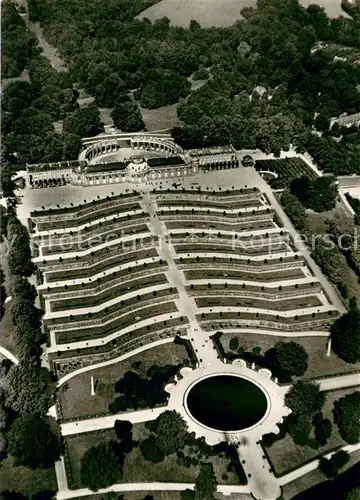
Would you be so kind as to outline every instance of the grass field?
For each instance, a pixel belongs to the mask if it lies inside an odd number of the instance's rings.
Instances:
[[[113,401],[116,395],[114,388],[114,383],[120,379],[126,371],[131,370],[134,363],[142,362],[138,371],[140,375],[145,375],[146,371],[154,364],[164,365],[181,363],[187,356],[186,349],[181,345],[172,343],[168,343],[145,351],[120,362],[101,368],[92,370],[78,375],[74,377],[67,382],[65,392],[60,392],[60,402],[64,420],[73,419],[99,414],[108,413],[108,404]],[[95,396],[90,396],[90,378],[92,375],[97,382],[97,387]]]
[[[237,337],[239,340],[239,346],[243,346],[247,352],[258,346],[262,348],[262,355],[266,351],[274,346],[276,342],[291,340],[303,346],[307,351],[309,358],[308,365],[308,369],[305,374],[306,377],[313,377],[324,376],[332,374],[334,375],[348,372],[352,370],[356,371],[360,369],[360,363],[350,365],[333,354],[330,357],[326,356],[327,346],[327,337],[297,337],[292,339],[288,339],[278,336],[268,336],[249,333],[239,334],[224,333],[221,339],[221,343],[226,351],[232,352],[229,347],[230,338]]]
[[[14,491],[29,497],[46,490],[57,491],[57,483],[54,469],[42,470],[44,469],[38,469],[32,470],[28,468],[20,466],[18,467],[13,466],[13,459],[10,457],[1,462],[0,473],[0,480],[1,490],[7,490]]]
[[[282,439],[276,442],[270,447],[266,449],[268,455],[277,475],[282,475],[300,465],[340,446],[346,445],[346,443],[339,435],[336,425],[334,423],[332,434],[327,444],[315,450],[309,447],[305,447],[294,444],[294,443],[289,433]],[[333,403],[347,394],[354,392],[354,388],[349,389],[343,389],[327,393],[327,398],[323,412],[324,417],[329,419],[333,422]]]
[[[123,475],[121,482],[127,483],[136,482],[194,482],[199,472],[199,465],[187,467],[177,465],[177,458],[175,454],[165,457],[164,461],[159,463],[148,462],[143,457],[140,450],[137,446],[131,453],[126,456],[124,464]],[[66,438],[72,474],[72,488],[81,488],[80,468],[81,458],[88,448],[101,442],[108,441],[115,438],[115,433],[113,429],[100,432],[83,434]],[[209,459],[213,464],[215,473],[219,483],[225,483],[221,477],[223,473],[227,472],[227,467],[230,461],[217,455]],[[144,440],[149,433],[143,423],[133,425],[133,439],[137,441]],[[225,484],[239,484],[237,476],[231,472],[228,472],[228,478]]]

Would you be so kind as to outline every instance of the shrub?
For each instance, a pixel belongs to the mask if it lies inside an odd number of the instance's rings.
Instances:
[[[230,339],[229,346],[232,351],[236,351],[238,349],[239,345],[239,341],[237,337],[233,337]]]

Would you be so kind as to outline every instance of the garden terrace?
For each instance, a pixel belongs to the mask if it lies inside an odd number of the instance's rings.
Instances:
[[[114,204],[111,206],[106,207],[102,206],[97,208],[86,214],[80,212],[77,217],[72,217],[66,218],[64,217],[57,219],[56,215],[47,217],[48,221],[41,218],[31,219],[36,225],[36,232],[47,231],[53,231],[74,228],[90,223],[105,217],[112,217],[119,216],[122,214],[134,214],[141,209],[139,202],[131,202],[133,203],[121,204]]]
[[[148,300],[157,300],[169,294],[176,294],[176,290],[171,287],[166,289],[154,290],[135,294],[138,289],[122,294],[127,297],[120,300],[115,300],[111,299],[112,305],[107,302],[94,305],[90,311],[88,307],[79,308],[70,315],[62,314],[62,312],[66,312],[61,309],[56,312],[45,314],[44,319],[44,325],[51,327],[60,324],[69,325],[62,328],[72,328],[72,325],[81,326],[80,324],[83,320],[87,325],[97,323],[102,324],[111,318],[116,317],[130,309],[137,307]],[[157,279],[159,280],[157,284],[158,285],[167,283],[166,276],[159,274]],[[113,299],[117,299],[119,295],[115,295]],[[87,295],[85,299],[90,299]],[[70,302],[73,297],[69,297]]]
[[[141,289],[149,287],[156,287],[161,284],[168,283],[165,274],[152,274],[143,278],[130,281],[123,281],[123,279],[119,278],[120,284],[110,284],[103,290],[95,294],[94,291],[89,290],[90,294],[83,294],[79,296],[71,296],[67,293],[68,297],[61,300],[57,298],[49,302],[51,312],[87,307],[97,306],[112,299],[126,295],[132,291],[141,291]],[[154,290],[153,294],[157,294],[160,290]],[[83,292],[89,292],[85,288]]]
[[[131,215],[129,214],[120,214],[119,218],[114,217],[113,219],[96,221],[91,223],[87,226],[75,227],[68,231],[63,229],[60,233],[38,234],[32,235],[32,240],[36,245],[41,244],[48,238],[54,244],[59,241],[61,242],[70,240],[75,237],[79,239],[84,235],[87,239],[94,234],[98,234],[102,232],[121,228],[124,224],[124,226],[132,225],[140,219],[144,219],[144,221],[148,221],[149,217],[143,212],[138,212]]]
[[[252,195],[255,193],[261,194],[259,189],[257,187],[247,188],[245,185],[245,188],[235,189],[231,189],[222,190],[220,186],[219,191],[211,190],[202,190],[198,188],[192,190],[188,190],[184,188],[180,189],[172,189],[168,188],[167,191],[157,191],[154,188],[153,192],[158,196],[163,198],[170,197],[178,195],[182,199],[188,196],[192,197],[196,196],[197,200],[199,196],[203,196],[208,199],[212,199],[217,200],[220,198],[224,198],[229,199],[245,195]]]
[[[93,233],[93,235],[87,238],[83,237],[67,239],[64,239],[60,245],[52,244],[49,246],[41,246],[42,256],[58,254],[64,255],[67,251],[69,253],[78,251],[79,253],[90,248],[96,249],[97,245],[101,245],[105,242],[118,239],[129,235],[137,235],[150,232],[146,224],[136,224],[134,221],[133,225],[126,225],[120,226],[115,230],[110,230],[106,232],[98,232],[97,234]]]
[[[166,325],[164,325],[164,321],[156,322],[146,326],[134,329],[109,341],[99,345],[72,349],[68,349],[61,351],[53,352],[49,352],[49,360],[59,365],[62,359],[76,358],[78,360],[86,360],[87,357],[93,355],[102,355],[102,359],[110,359],[130,351],[136,348],[166,337],[173,337],[185,334],[189,324],[181,316],[166,320]],[[75,365],[73,369],[79,368]],[[91,364],[91,360],[90,362],[86,364]]]
[[[67,207],[61,207],[36,210],[30,213],[30,218],[37,220],[38,217],[49,217],[65,215],[64,219],[71,217],[75,219],[79,216],[85,214],[95,212],[100,204],[102,209],[111,207],[117,204],[125,203],[132,201],[140,200],[141,196],[135,192],[131,193],[122,193],[118,195],[104,198],[95,199],[90,202],[85,202],[79,205]]]
[[[200,241],[193,236],[191,237],[183,235],[183,239],[172,238],[173,245],[176,253],[184,253],[191,251],[198,253],[209,253],[209,246],[215,252],[240,254],[254,257],[258,255],[262,256],[265,255],[269,256],[278,254],[279,253],[289,252],[289,246],[284,242],[278,243],[277,241],[275,250],[271,247],[275,246],[270,242],[269,243],[257,246],[250,245],[246,248],[233,240],[228,239],[228,241],[219,239],[215,236],[205,237]],[[191,238],[194,238],[194,243],[190,244]]]
[[[248,308],[262,310],[285,311],[292,311],[296,309],[314,307],[323,305],[320,299],[314,295],[298,296],[295,294],[290,298],[283,298],[278,300],[274,299],[255,298],[254,296],[247,297],[235,296],[229,296],[225,294],[213,296],[208,296],[204,293],[204,297],[196,297],[195,300],[198,308],[217,307],[221,306],[228,307],[235,307]]]
[[[219,269],[218,264],[214,264],[214,267],[197,268],[189,270],[184,270],[185,277],[190,283],[196,280],[220,280],[223,284],[225,280],[234,280],[243,281],[247,279],[250,281],[264,282],[268,282],[267,285],[269,287],[271,282],[284,282],[284,288],[286,280],[295,280],[304,281],[305,276],[301,268],[293,268],[274,271],[267,273],[263,279],[263,274],[259,275],[250,273],[245,273],[241,270],[237,270],[230,266]]]
[[[288,269],[291,267],[301,267],[305,266],[305,260],[303,256],[295,254],[277,258],[273,257],[268,259],[261,259],[252,260],[248,259],[246,263],[244,262],[245,258],[242,256],[237,254],[233,255],[219,252],[219,254],[206,253],[200,256],[195,253],[189,253],[183,256],[178,257],[174,260],[183,269],[188,265],[195,264],[200,267],[204,267],[208,265],[227,265],[231,264],[230,268],[235,269],[239,269],[251,272],[260,273],[266,273],[273,270],[283,270],[284,268]],[[191,248],[189,245],[189,251]]]
[[[95,326],[87,328],[79,328],[68,330],[62,330],[56,331],[56,344],[66,344],[91,339],[91,340],[104,338],[105,339],[115,334],[120,337],[121,331],[130,325],[134,325],[149,318],[154,318],[158,316],[177,312],[177,308],[174,302],[169,302],[163,302],[151,305],[147,307],[142,307],[120,316],[115,320],[107,322],[100,326]],[[169,290],[165,290],[168,292],[164,295],[169,295]],[[163,299],[165,300],[171,297],[168,296]],[[137,300],[135,296],[134,303]]]
[[[257,196],[253,196],[250,198],[235,198],[235,200],[229,200],[217,201],[196,199],[192,200],[182,199],[180,204],[180,200],[173,199],[163,200],[157,200],[157,204],[163,211],[163,207],[177,208],[179,210],[184,209],[195,208],[205,210],[219,211],[230,210],[239,212],[239,209],[243,208],[244,209],[254,207],[259,208],[264,207],[264,202]]]
[[[174,220],[168,220],[167,217],[161,218],[165,223],[167,230],[170,230],[175,228],[186,229],[192,228],[193,229],[213,229],[223,231],[247,231],[254,227],[254,223],[231,222],[219,217],[204,216],[196,217],[189,217],[186,220],[182,215],[174,216]],[[256,225],[257,230],[277,229],[271,220],[269,219],[263,221],[259,221]]]
[[[137,257],[132,254],[140,255],[143,248],[151,250],[157,242],[157,238],[149,237],[145,237],[141,239],[135,239],[124,242],[116,241],[113,245],[109,245],[98,250],[88,253],[84,256],[66,257],[65,262],[62,257],[56,260],[39,259],[36,263],[39,268],[46,273],[46,281],[69,280],[69,270],[71,270],[72,278],[76,277],[90,277],[98,273],[116,265],[134,261]],[[141,248],[141,250],[136,251],[136,248]]]
[[[257,171],[270,172],[277,174],[277,177],[270,177],[270,175],[268,180],[265,175],[263,179],[267,180],[273,189],[283,189],[289,186],[292,180],[296,178],[299,178],[305,175],[311,179],[315,179],[317,175],[313,169],[302,159],[298,157],[293,157],[291,158],[277,159],[257,160],[255,163],[255,168]]]
[[[294,285],[287,285],[285,284],[272,286],[268,284],[266,286],[262,285],[255,285],[247,283],[239,284],[232,282],[218,283],[210,282],[206,284],[196,282],[186,286],[186,289],[189,295],[196,296],[206,295],[205,296],[221,294],[224,295],[235,294],[240,297],[254,294],[254,298],[258,296],[267,299],[275,299],[281,297],[309,294],[312,295],[321,292],[321,286],[319,282],[301,282]]]
[[[311,312],[301,315],[297,315],[285,316],[277,314],[271,315],[269,313],[254,310],[245,312],[241,311],[213,312],[203,312],[197,316],[201,326],[205,330],[216,330],[240,328],[258,328],[262,329],[292,331],[328,330],[331,325],[338,315],[338,311],[334,310],[319,312]]]
[[[105,286],[108,284],[115,284],[120,277],[123,281],[124,276],[129,277],[129,268],[122,269],[121,262],[119,266],[107,269],[106,274],[102,273],[96,274],[89,278],[88,278],[86,282],[79,279],[69,281],[65,280],[61,283],[47,283],[38,287],[38,291],[43,295],[58,294],[66,292],[73,292],[79,290],[85,290],[85,286],[89,294],[99,292]],[[167,266],[163,262],[157,255],[155,249],[153,249],[156,258],[152,257],[152,252],[146,255],[146,251],[139,252],[140,255],[136,254],[136,258],[139,257],[139,261],[136,261],[135,272],[133,267],[131,267],[131,279],[141,273],[145,276],[148,274],[153,274],[153,270],[161,271],[166,270]],[[130,262],[134,261],[129,256]],[[142,260],[147,258],[148,262]],[[126,259],[125,263],[129,261]]]

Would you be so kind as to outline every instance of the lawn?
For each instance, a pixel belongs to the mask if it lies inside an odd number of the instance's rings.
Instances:
[[[139,448],[135,447],[131,453],[126,456],[124,464],[123,475],[121,482],[127,483],[138,482],[194,482],[199,472],[199,465],[187,467],[177,465],[177,458],[175,454],[165,457],[164,461],[159,463],[148,462],[143,457]],[[102,442],[116,438],[113,428],[108,430],[94,433],[90,433],[67,437],[66,440],[72,474],[71,488],[81,488],[82,486],[80,475],[80,470],[81,458],[86,450],[90,447]],[[225,483],[221,476],[228,471],[229,459],[214,456],[210,458],[219,483]],[[139,441],[143,440],[148,436],[149,432],[142,423],[133,425],[133,436],[134,440]],[[233,472],[228,472],[228,477],[225,484],[240,484],[237,477]]]
[[[343,225],[346,226],[346,221],[351,221],[348,214],[345,210],[344,206],[340,203],[337,203],[335,209],[331,211],[320,213],[316,213],[311,211],[307,211],[310,224],[310,228],[313,234],[324,234],[326,231],[326,220],[343,223],[339,226]],[[343,283],[348,285],[349,297],[355,296],[358,302],[360,302],[360,284],[358,276],[355,273],[347,264],[342,270]]]
[[[347,444],[339,435],[336,425],[334,424],[332,434],[327,444],[317,449],[296,445],[289,434],[275,443],[270,447],[265,449],[277,475],[282,475],[322,454],[327,453],[336,448]],[[354,392],[354,388],[349,388],[328,392],[326,401],[323,412],[324,416],[333,422],[333,416],[332,414],[334,402],[347,394]]]
[[[62,409],[64,420],[74,419],[108,413],[108,404],[113,401],[116,395],[114,388],[114,383],[120,379],[126,371],[130,370],[134,363],[141,363],[138,371],[140,375],[145,375],[148,368],[155,364],[163,365],[170,364],[178,364],[188,357],[185,347],[181,345],[173,343],[169,343],[145,351],[120,362],[105,367],[92,370],[78,375],[74,377],[67,382],[65,392],[60,391],[60,402]],[[97,387],[95,396],[90,396],[90,378],[92,375],[97,382]]]
[[[155,109],[148,109],[140,107],[141,114],[144,122],[146,126],[146,130],[151,131],[157,131],[161,130],[166,131],[172,128],[180,123],[180,122],[177,116],[177,111],[178,103],[176,103],[171,105],[162,107]]]
[[[1,462],[0,473],[0,484],[2,490],[7,490],[14,491],[29,497],[45,490],[57,491],[57,485],[55,471],[54,469],[42,470],[44,469],[38,469],[32,470],[22,466],[17,467],[13,466],[13,459],[10,457]]]
[[[291,339],[278,336],[272,336],[258,335],[250,333],[236,335],[229,333],[224,333],[221,338],[221,342],[225,350],[231,352],[229,348],[229,342],[231,338],[236,337],[239,339],[239,346],[244,346],[245,350],[249,351],[258,346],[262,348],[262,354],[266,351],[274,346],[276,342],[292,340],[301,345],[306,349],[309,357],[308,365],[308,369],[305,374],[306,377],[319,377],[332,374],[333,375],[355,371],[360,369],[360,363],[354,364],[349,364],[339,358],[333,353],[330,357],[326,356],[327,346],[327,337],[298,337]]]
[[[306,490],[320,483],[323,483],[326,479],[323,473],[318,469],[306,474],[282,487],[283,491],[283,500],[291,500],[297,497],[298,493],[304,492],[305,497],[301,497],[301,500],[305,500],[307,498],[307,494]],[[332,498],[338,499],[338,496],[334,495],[333,486],[333,481],[328,482],[329,487],[327,490],[331,496],[322,496],[326,489],[318,492],[320,496],[311,496],[311,499],[318,498],[326,498],[326,500]],[[342,470],[339,478],[341,478],[343,473],[355,465],[359,463],[359,456],[355,453],[350,454],[350,460]],[[344,492],[343,488],[339,485],[342,494]],[[339,487],[335,490],[339,491]]]

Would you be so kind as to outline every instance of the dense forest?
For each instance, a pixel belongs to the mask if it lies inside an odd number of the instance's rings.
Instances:
[[[242,9],[243,19],[236,22],[232,27],[203,29],[196,20],[191,22],[188,28],[172,27],[167,17],[151,23],[147,18],[140,21],[133,17],[157,0],[111,0],[105,3],[98,0],[28,0],[30,20],[39,21],[49,42],[56,46],[69,68],[67,73],[57,73],[42,56],[31,55],[28,60],[30,82],[19,82],[9,85],[4,92],[3,115],[4,149],[8,156],[16,152],[18,161],[49,161],[75,157],[80,146],[79,140],[82,132],[96,133],[101,129],[97,107],[114,108],[113,115],[116,124],[124,130],[142,130],[144,125],[133,97],[145,108],[155,108],[179,102],[178,110],[181,126],[173,130],[174,137],[185,147],[232,144],[237,148],[260,148],[266,152],[278,153],[292,144],[300,151],[308,150],[323,170],[337,174],[360,173],[360,136],[357,128],[334,127],[330,130],[330,118],[346,112],[350,114],[360,112],[360,67],[347,61],[336,60],[320,47],[314,50],[320,41],[345,45],[360,50],[360,17],[329,19],[321,7],[312,5],[305,9],[295,0],[259,0],[256,8]],[[79,110],[76,100],[80,87],[95,97],[95,104],[91,111]],[[210,76],[201,88],[191,92],[188,77]],[[52,121],[64,120],[66,125],[63,136],[54,131]]]

